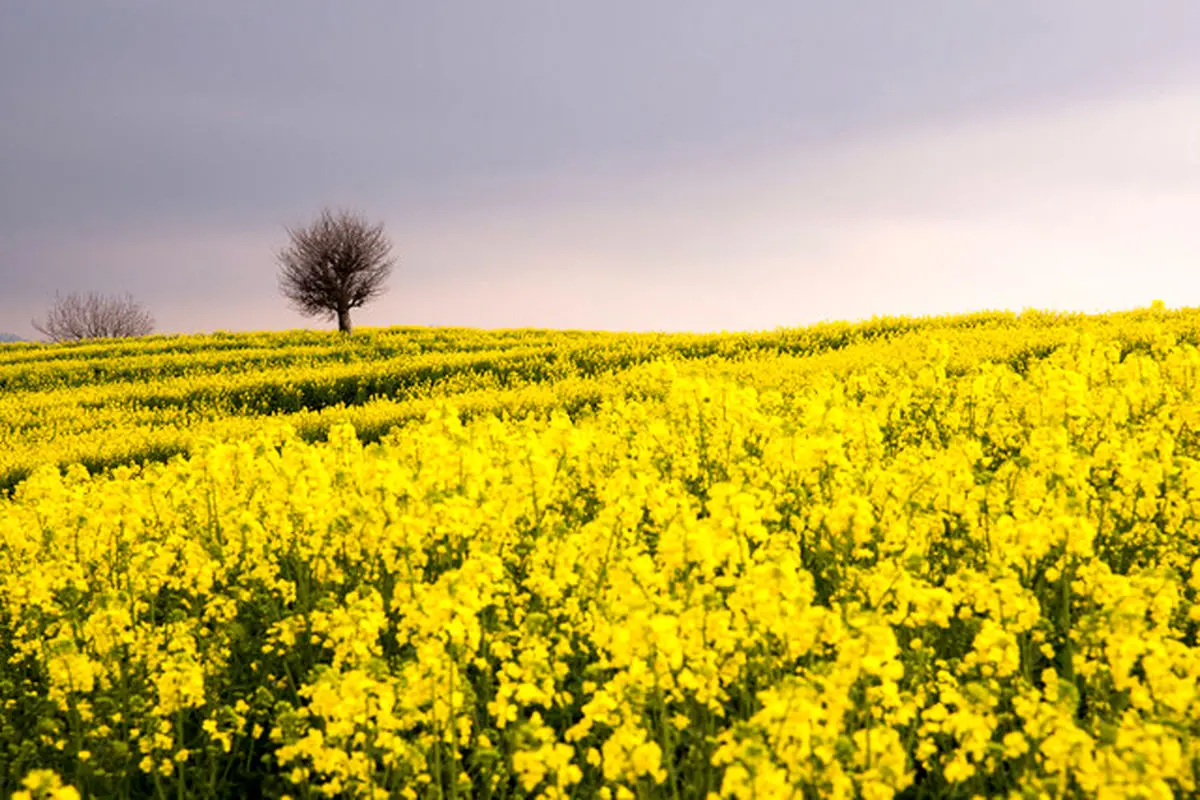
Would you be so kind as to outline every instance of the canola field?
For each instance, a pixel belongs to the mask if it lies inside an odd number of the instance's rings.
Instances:
[[[392,328],[337,334],[294,332],[0,346],[0,797],[729,798],[1184,798],[1200,791],[1200,310],[1155,308],[1098,316],[1025,312],[828,324],[756,334],[690,335]]]

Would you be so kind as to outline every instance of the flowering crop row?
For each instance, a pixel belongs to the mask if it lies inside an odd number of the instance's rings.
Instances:
[[[189,441],[186,456],[101,472],[40,466],[0,506],[0,793],[115,796],[612,797],[1193,797],[1200,779],[1200,403],[1199,315],[1188,313],[914,326],[890,337],[827,329],[850,343],[803,356],[730,337],[717,358],[654,360],[607,374],[423,398],[419,417],[364,442],[350,423],[388,400],[320,411],[327,433],[319,440],[298,433],[300,415],[221,420]]]
[[[860,324],[835,323],[759,334],[612,334],[563,331],[394,328],[362,331],[350,340],[302,330],[281,334],[218,334],[67,343],[53,347],[23,344],[0,347],[0,492],[6,492],[39,465],[82,463],[92,471],[120,464],[142,463],[188,452],[200,437],[241,438],[265,416],[287,418],[305,439],[324,438],[332,417],[350,418],[369,439],[395,425],[423,417],[434,397],[471,395],[461,406],[517,413],[546,406],[547,387],[563,383],[568,397],[596,396],[596,379],[607,379],[654,360],[743,362],[771,355],[810,356],[878,343],[942,332],[978,358],[1008,360],[1016,367],[1051,350],[1079,323],[1078,315],[991,313],[927,319],[883,318]],[[1190,316],[1159,314],[1159,322],[1187,331]],[[1093,326],[1110,326],[1116,317],[1090,318]]]

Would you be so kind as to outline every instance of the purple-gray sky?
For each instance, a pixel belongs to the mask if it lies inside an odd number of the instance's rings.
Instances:
[[[355,315],[355,323],[661,330],[767,329],[822,320],[1028,307],[1087,310],[1200,305],[1200,4],[1192,0],[770,0],[440,1],[220,0],[190,3],[126,0],[6,0],[0,7],[0,329],[26,335],[59,291],[131,292],[153,310],[161,331],[254,330],[329,325],[297,315],[277,293],[274,252],[287,241],[283,226],[306,222],[324,206],[350,207],[385,223],[401,257],[387,295]]]

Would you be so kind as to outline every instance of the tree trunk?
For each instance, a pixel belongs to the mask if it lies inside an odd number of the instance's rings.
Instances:
[[[343,308],[339,308],[337,311],[338,323],[339,331],[347,334],[351,334],[351,326],[349,309]]]

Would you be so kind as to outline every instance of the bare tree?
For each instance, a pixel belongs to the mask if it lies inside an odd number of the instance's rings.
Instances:
[[[392,253],[392,245],[383,230],[382,223],[372,225],[359,215],[344,211],[334,214],[325,209],[318,219],[306,227],[287,229],[292,242],[277,255],[280,265],[279,284],[281,292],[301,314],[337,320],[339,331],[351,332],[350,311],[381,295],[385,290],[383,284],[395,263]]]
[[[55,304],[48,311],[44,322],[32,321],[33,328],[53,342],[94,338],[125,337],[146,335],[154,331],[155,322],[151,314],[129,294],[122,296],[109,296],[91,292],[85,295],[70,293],[64,297],[56,294]]]

